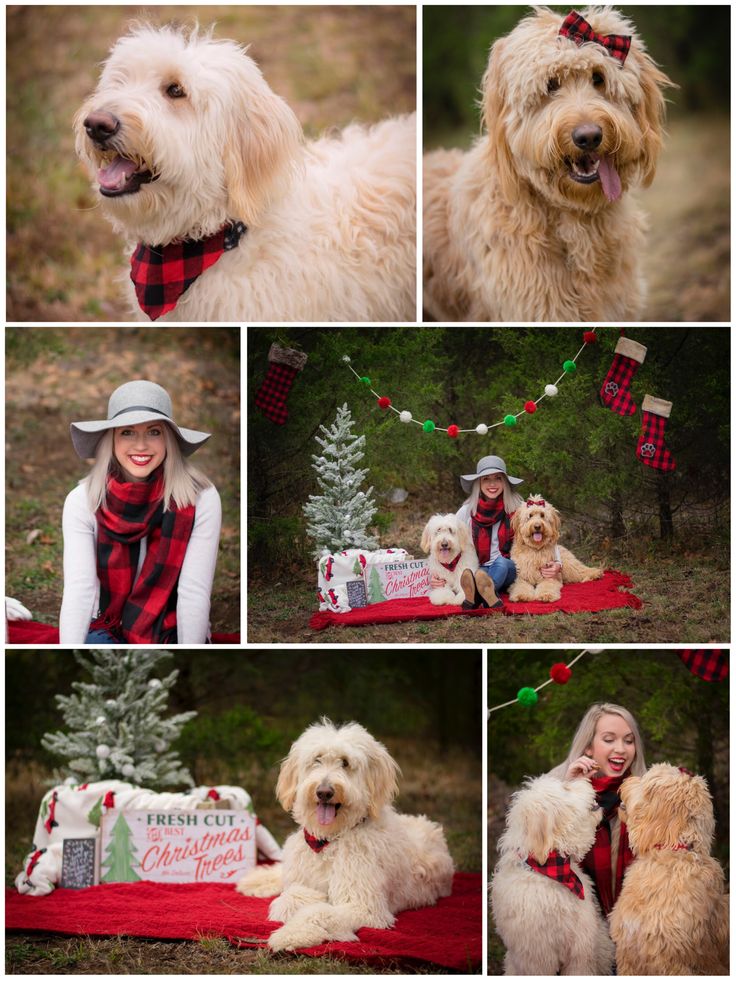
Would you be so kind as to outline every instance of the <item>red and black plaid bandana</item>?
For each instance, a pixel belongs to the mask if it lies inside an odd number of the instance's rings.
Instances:
[[[131,259],[131,274],[140,308],[154,321],[174,308],[182,295],[200,275],[213,265],[226,252],[236,248],[248,228],[241,222],[228,222],[214,235],[198,240],[186,240],[155,246],[139,243]]]
[[[710,682],[726,680],[729,672],[729,652],[721,649],[687,649],[679,652],[680,657],[691,673],[702,680]]]
[[[476,513],[471,516],[471,527],[473,542],[481,565],[489,561],[492,541],[492,530],[494,525],[498,524],[498,545],[501,554],[508,558],[513,538],[513,533],[510,527],[510,517],[506,512],[504,507],[503,496],[499,496],[494,502],[479,497]]]
[[[620,802],[618,790],[623,780],[631,774],[627,773],[614,777],[592,778],[591,782],[596,793],[597,802],[604,810],[603,818],[597,829],[594,845],[582,862],[583,867],[593,879],[603,913],[606,917],[611,911],[621,888],[625,869],[634,861],[634,856],[629,846],[626,825],[620,821],[619,839],[615,883],[615,889],[612,882],[611,851],[611,821]]]
[[[314,852],[319,853],[330,844],[330,841],[326,839],[319,839],[309,833],[306,828],[303,829],[305,841]]]
[[[108,477],[106,505],[96,511],[97,527],[97,569],[100,586],[100,616],[91,626],[121,634],[124,640],[134,644],[175,642],[177,584],[195,518],[194,505],[179,510],[175,505],[164,512],[162,467],[147,480],[135,482]],[[147,537],[147,551],[140,574],[136,577],[141,541]]]
[[[579,46],[586,42],[594,42],[604,47],[612,57],[616,59],[623,65],[629,52],[631,44],[631,37],[623,35],[601,35],[596,33],[588,22],[579,14],[575,11],[571,11],[565,18],[559,31],[559,35],[570,38]]]
[[[582,882],[572,869],[569,857],[560,855],[555,851],[550,851],[544,863],[539,863],[531,856],[527,856],[526,862],[533,870],[549,877],[569,888],[580,900],[584,899],[584,888]]]

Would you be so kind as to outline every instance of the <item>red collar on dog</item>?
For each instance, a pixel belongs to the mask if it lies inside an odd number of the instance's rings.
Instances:
[[[212,266],[225,252],[235,249],[248,228],[241,222],[230,221],[212,235],[198,240],[187,239],[163,245],[151,246],[139,242],[131,259],[131,275],[139,305],[152,321],[173,309],[182,295],[202,273]]]
[[[446,563],[440,562],[440,565],[452,572],[454,571],[461,557],[461,553],[458,554],[450,563]]]
[[[654,848],[658,850],[685,850],[690,851],[694,849],[692,844],[679,843],[675,845],[656,844]]]
[[[305,841],[314,852],[319,853],[330,844],[330,841],[326,839],[319,839],[309,833],[306,828],[303,829]]]

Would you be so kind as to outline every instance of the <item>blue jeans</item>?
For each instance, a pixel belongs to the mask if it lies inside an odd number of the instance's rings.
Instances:
[[[486,563],[480,566],[480,569],[487,573],[493,582],[497,595],[503,591],[507,591],[516,578],[516,567],[513,561],[500,555],[492,562]]]
[[[102,645],[107,645],[120,644],[121,642],[106,630],[102,629],[95,629],[89,631],[84,643]]]

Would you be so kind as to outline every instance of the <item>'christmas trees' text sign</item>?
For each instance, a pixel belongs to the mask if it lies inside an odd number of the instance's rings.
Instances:
[[[133,882],[143,880],[179,883],[204,881],[235,882],[256,864],[255,816],[246,810],[176,810],[158,811],[138,809],[112,810],[103,815],[101,833],[100,882]]]
[[[429,566],[426,560],[413,560],[390,562],[373,564],[367,574],[367,595],[369,604],[387,601],[392,599],[420,597],[429,594]]]

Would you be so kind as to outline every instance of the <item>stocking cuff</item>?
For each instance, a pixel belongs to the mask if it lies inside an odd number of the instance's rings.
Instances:
[[[647,347],[635,341],[625,337],[620,337],[615,348],[615,354],[619,354],[634,360],[640,364],[644,362],[647,351]]]
[[[642,412],[648,412],[669,419],[673,403],[669,401],[648,395],[645,395],[641,406]]]
[[[274,342],[269,349],[268,357],[268,361],[288,366],[300,372],[304,367],[308,359],[308,354],[289,348],[284,348]]]

